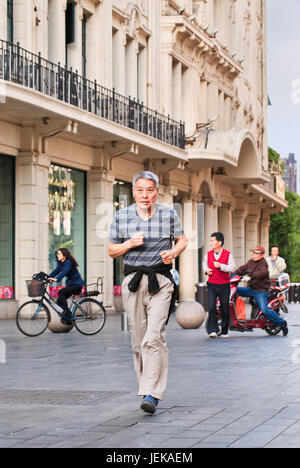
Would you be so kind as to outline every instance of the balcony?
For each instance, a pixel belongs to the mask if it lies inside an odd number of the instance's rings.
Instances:
[[[142,103],[129,97],[125,97],[94,82],[88,80],[72,70],[50,62],[38,55],[32,53],[15,44],[0,40],[0,79],[26,87],[56,100],[70,105],[106,120],[116,123],[124,127],[131,129],[177,148],[185,149],[185,123],[177,122],[147,107]]]

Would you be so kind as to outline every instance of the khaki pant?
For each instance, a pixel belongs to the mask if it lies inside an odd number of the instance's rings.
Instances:
[[[122,293],[124,308],[128,316],[131,329],[132,336],[131,340],[133,353],[134,365],[138,380],[139,386],[139,395],[143,396],[150,395],[162,401],[167,386],[168,370],[168,351],[166,343],[166,338],[165,325],[168,318],[169,309],[174,286],[170,280],[161,274],[157,274],[160,289],[156,294],[151,296],[148,291],[148,276],[143,274],[139,287],[136,293],[129,292],[127,285],[135,274],[130,274],[124,278],[122,285]]]

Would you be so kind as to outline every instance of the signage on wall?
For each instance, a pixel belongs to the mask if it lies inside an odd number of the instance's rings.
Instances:
[[[14,297],[14,288],[12,287],[0,286],[0,300],[6,299],[13,299]]]

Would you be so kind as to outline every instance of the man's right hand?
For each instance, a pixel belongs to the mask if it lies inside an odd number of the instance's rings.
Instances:
[[[144,244],[144,232],[136,232],[130,240],[131,249],[132,248],[138,247]]]
[[[136,232],[132,237],[123,243],[119,244],[110,243],[109,247],[109,251],[108,251],[111,258],[117,258],[123,256],[129,251],[144,244],[144,233],[142,232]]]
[[[213,274],[213,270],[209,268],[209,269],[206,270],[206,274],[209,276],[211,276]]]

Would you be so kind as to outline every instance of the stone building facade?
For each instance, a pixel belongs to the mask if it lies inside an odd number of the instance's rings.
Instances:
[[[176,208],[181,216],[190,245],[177,264],[181,275],[181,300],[193,300],[195,292],[195,283],[202,279],[201,258],[208,247],[211,231],[222,230],[225,235],[227,248],[233,251],[237,264],[241,264],[250,256],[250,248],[259,243],[268,248],[270,214],[282,210],[286,205],[283,192],[275,193],[268,170],[266,66],[266,0],[0,0],[0,213],[0,317],[5,318],[15,313],[17,303],[27,299],[25,281],[38,271],[49,271],[54,262],[54,251],[60,246],[68,246],[79,261],[82,274],[91,283],[99,276],[104,277],[104,303],[109,308],[113,302],[113,287],[121,282],[121,265],[109,258],[107,251],[109,226],[115,210],[131,201],[130,181],[135,173],[146,168],[160,175],[160,201]]]

